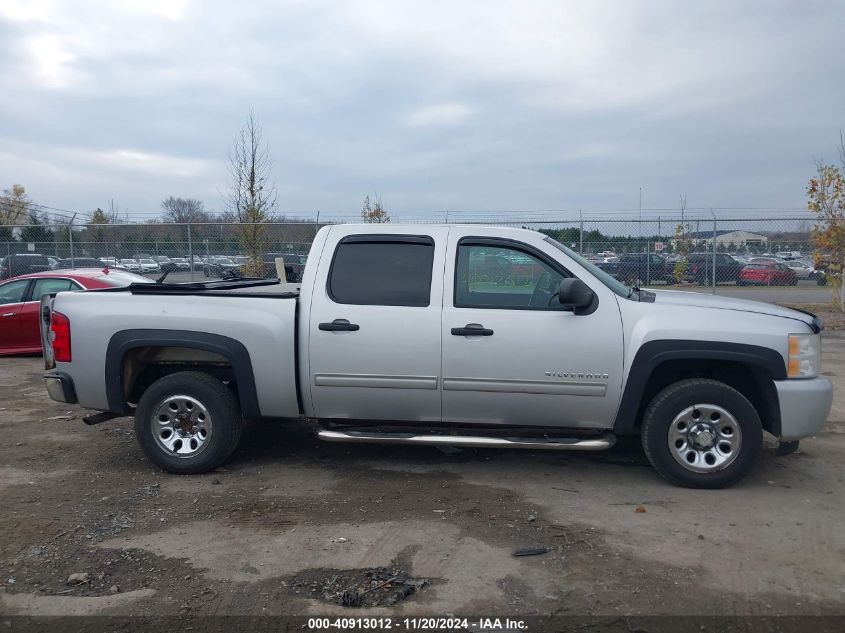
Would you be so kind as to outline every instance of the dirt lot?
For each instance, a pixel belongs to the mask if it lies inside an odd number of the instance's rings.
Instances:
[[[41,385],[41,358],[0,358],[0,612],[23,614],[447,614],[845,614],[845,494],[843,460],[845,445],[845,331],[830,331],[825,340],[825,373],[838,383],[834,408],[825,430],[790,457],[776,457],[770,443],[757,470],[737,488],[720,491],[690,491],[668,486],[648,467],[637,442],[627,442],[603,454],[468,450],[448,454],[432,448],[358,447],[317,442],[306,427],[253,426],[227,466],[205,476],[181,477],[164,474],[145,460],[135,442],[129,418],[87,428],[80,420],[84,411],[49,401]],[[543,555],[516,557],[511,552],[524,546],[549,548]],[[78,584],[67,584],[71,574],[84,574]]]

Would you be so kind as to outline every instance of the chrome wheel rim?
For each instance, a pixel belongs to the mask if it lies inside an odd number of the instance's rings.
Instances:
[[[150,422],[152,432],[158,446],[169,455],[181,458],[195,457],[207,447],[211,438],[213,427],[212,418],[207,408],[199,401],[187,395],[174,395],[163,400],[158,406]]]
[[[740,451],[742,440],[741,430],[735,417],[725,409],[713,404],[696,404],[681,411],[673,420],[668,432],[668,442],[670,451],[674,459],[686,469],[698,473],[712,473],[728,467],[737,457]]]

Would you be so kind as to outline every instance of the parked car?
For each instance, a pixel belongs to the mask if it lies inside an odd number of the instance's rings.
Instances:
[[[76,257],[72,259],[69,258],[60,260],[57,268],[62,269],[91,268],[97,268],[102,269],[108,267],[107,263],[99,259],[82,257]]]
[[[817,269],[812,263],[800,260],[791,260],[783,262],[785,265],[795,272],[799,280],[812,280],[816,281],[817,285],[825,285],[827,282],[827,277],[825,271]]]
[[[88,268],[77,270],[58,270],[22,275],[0,283],[0,355],[40,353],[42,349],[39,333],[38,317],[42,295],[66,291],[77,291],[96,288],[106,288],[127,285],[131,283],[145,283],[151,281],[133,274],[105,269]]]
[[[670,284],[675,283],[673,266],[668,265],[664,258],[653,253],[626,253],[620,255],[615,276],[621,281],[638,285],[646,284],[656,281],[660,281]]]
[[[813,266],[799,260],[788,260],[783,262],[784,264],[794,272],[799,280],[807,280],[812,278],[814,271]]]
[[[118,270],[126,270],[125,266],[121,265],[121,260],[111,257],[105,257],[100,259],[105,263],[108,268]]]
[[[105,412],[85,419],[90,425],[134,413],[136,437],[148,458],[168,472],[186,474],[210,471],[222,464],[238,446],[244,419],[313,419],[317,438],[329,441],[585,450],[609,449],[617,436],[638,435],[654,468],[672,483],[699,488],[725,487],[747,475],[761,454],[764,430],[779,439],[782,454],[796,449],[801,438],[818,433],[832,405],[832,384],[820,375],[822,322],[812,314],[767,304],[692,292],[635,290],[614,279],[565,246],[537,232],[503,227],[392,225],[327,225],[315,236],[301,288],[268,280],[213,281],[202,284],[137,284],[115,293],[64,293],[42,300],[47,391],[53,399]],[[495,253],[540,272],[525,285],[516,281],[527,270],[520,264],[495,284],[473,271],[473,264]]]
[[[239,273],[240,266],[230,258],[225,256],[210,256],[203,265],[203,274],[207,277],[223,277],[227,273]]]
[[[687,258],[687,272],[685,276],[688,281],[700,285],[711,285],[713,281],[713,253],[691,253]],[[742,264],[726,253],[716,253],[716,260],[715,275],[716,283],[735,282],[740,281],[740,274],[743,268]]]
[[[796,285],[798,282],[798,278],[795,272],[784,264],[776,262],[761,262],[759,263],[751,263],[742,269],[738,283],[740,285]]]
[[[269,252],[264,254],[263,277],[267,278],[276,277],[277,273],[275,263],[276,258],[283,258],[285,265],[286,281],[293,283],[297,283],[301,282],[304,272],[307,256],[301,254],[286,252]]]
[[[59,258],[50,256],[46,256],[47,259],[49,263],[50,269],[55,269],[59,267],[59,262],[60,262]]]
[[[162,273],[169,273],[177,271],[178,267],[175,262],[174,263],[170,257],[164,256],[158,255],[160,256],[154,256],[150,258],[159,265],[159,268]]]
[[[188,258],[175,257],[177,258],[171,258],[171,262],[176,266],[176,271],[186,271],[190,270],[190,263]]]
[[[17,254],[11,254],[6,256],[0,260],[0,280],[35,272],[42,272],[50,270],[50,262],[46,256],[40,254],[30,253],[21,253]]]
[[[140,273],[141,271],[141,267],[138,261],[134,259],[129,258],[125,258],[120,260],[120,264],[129,272]]]
[[[152,259],[144,258],[138,260],[138,264],[140,269],[141,274],[156,273],[162,272],[158,263]]]

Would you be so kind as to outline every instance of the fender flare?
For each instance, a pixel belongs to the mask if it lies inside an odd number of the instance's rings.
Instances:
[[[629,370],[618,410],[613,426],[613,431],[620,436],[634,434],[639,413],[644,403],[642,401],[652,374],[663,362],[674,360],[720,360],[734,362],[752,366],[762,370],[774,380],[783,380],[787,378],[785,362],[781,354],[772,349],[754,345],[715,341],[675,340],[655,340],[643,344],[637,352]],[[779,415],[779,406],[776,407]]]
[[[124,394],[123,375],[122,367],[126,354],[133,349],[141,347],[180,347],[204,350],[218,354],[226,358],[231,363],[238,386],[238,394],[243,415],[248,418],[256,418],[261,417],[251,359],[245,346],[233,338],[204,332],[162,329],[132,329],[118,332],[111,337],[106,351],[105,374],[106,393],[110,411],[122,415],[129,415],[131,411]]]

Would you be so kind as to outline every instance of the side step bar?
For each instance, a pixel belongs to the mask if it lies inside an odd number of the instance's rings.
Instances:
[[[487,436],[418,434],[411,432],[380,432],[353,430],[333,430],[317,427],[316,434],[320,439],[331,442],[348,442],[394,444],[441,445],[464,447],[509,448],[597,451],[611,448],[615,443],[616,437],[609,433],[599,437],[584,438],[572,437],[497,437]]]

